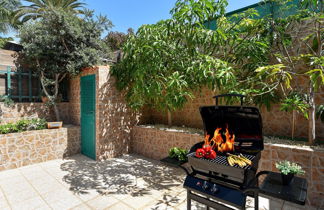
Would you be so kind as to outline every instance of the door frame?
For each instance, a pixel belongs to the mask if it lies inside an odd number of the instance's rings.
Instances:
[[[94,156],[90,155],[88,155],[84,154],[85,155],[90,158],[96,160],[96,140],[96,120],[96,75],[94,74],[89,74],[91,75],[81,76],[80,79],[80,124],[81,142],[81,155],[82,153],[82,132],[82,78],[94,78],[90,81],[94,82],[94,88],[93,92],[94,96],[94,132],[93,142],[94,150]],[[87,88],[86,86],[85,88]]]

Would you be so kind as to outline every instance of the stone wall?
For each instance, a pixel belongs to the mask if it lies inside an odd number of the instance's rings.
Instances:
[[[130,149],[130,135],[132,127],[139,121],[140,115],[134,112],[127,106],[124,98],[124,94],[118,91],[115,86],[115,79],[110,75],[109,66],[98,66],[100,67],[90,68],[83,70],[80,76],[72,79],[69,93],[70,105],[70,120],[72,124],[80,125],[80,77],[87,75],[94,74],[96,75],[96,152],[97,160],[103,160],[109,158],[118,156],[125,153],[128,153]]]
[[[62,128],[49,130],[50,129],[32,131],[28,131],[19,133],[4,134],[0,135],[0,171],[2,170],[11,169],[32,164],[46,161],[61,158],[75,154],[80,153],[80,128],[77,126],[67,126]]]
[[[307,203],[318,208],[323,209],[324,207],[324,160],[324,149],[315,149],[308,147],[300,147],[275,144],[265,144],[265,148],[262,152],[262,157],[259,163],[259,170],[267,170],[278,171],[275,167],[275,162],[282,160],[287,160],[295,162],[299,164],[305,169],[306,173],[304,177],[308,180],[308,198]],[[203,135],[199,134],[194,134],[191,132],[181,132],[174,130],[170,131],[144,126],[135,126],[132,132],[131,151],[135,153],[143,155],[147,157],[159,160],[168,156],[169,149],[173,147],[178,147],[188,149],[193,145],[204,140]]]
[[[12,123],[17,121],[21,119],[40,118],[44,118],[49,121],[55,121],[55,115],[53,111],[47,106],[43,103],[14,103],[13,106],[8,107],[4,105],[1,101],[0,106],[0,124]],[[64,103],[57,104],[60,111],[61,118],[64,123],[70,123],[69,114],[69,103],[64,102]]]
[[[185,105],[183,109],[176,111],[172,114],[172,124],[176,126],[184,126],[196,128],[203,128],[203,123],[199,111],[199,106],[206,106],[215,105],[215,101],[212,97],[217,94],[211,91],[205,89],[195,94],[196,97]],[[263,122],[263,131],[265,135],[286,136],[291,136],[292,120],[292,114],[286,112],[280,111],[279,105],[273,105],[270,111],[266,110],[263,106],[260,111],[261,111]],[[296,124],[295,131],[295,137],[303,137],[307,138],[308,134],[308,121],[301,115],[297,114]],[[159,112],[153,110],[149,110],[146,114],[150,115],[146,123],[151,124],[167,124],[167,113]],[[316,137],[320,140],[324,140],[324,123],[317,119],[316,124]],[[316,104],[324,104],[324,88],[316,94]]]

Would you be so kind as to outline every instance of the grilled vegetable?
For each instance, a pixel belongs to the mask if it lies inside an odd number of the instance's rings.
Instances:
[[[234,166],[236,164],[242,168],[246,166],[247,165],[252,165],[252,162],[241,154],[237,156],[237,155],[230,154],[228,153],[229,157],[228,155],[227,160],[229,164],[229,165]]]
[[[205,150],[201,148],[196,150],[196,155],[195,153],[196,157],[200,158],[204,157],[206,152],[205,151]]]

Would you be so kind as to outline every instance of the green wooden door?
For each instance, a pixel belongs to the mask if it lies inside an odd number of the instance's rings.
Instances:
[[[95,75],[90,75],[81,77],[81,153],[93,159],[96,159],[96,151],[95,147],[96,143],[96,137],[95,139],[96,133],[95,129],[96,127],[95,117],[96,109],[95,111],[96,101],[96,86]]]

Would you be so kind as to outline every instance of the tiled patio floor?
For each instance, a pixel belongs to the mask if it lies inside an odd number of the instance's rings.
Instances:
[[[96,162],[81,155],[77,155],[65,160],[56,160],[11,170],[0,172],[0,210],[11,209],[111,209],[186,209],[186,192],[182,186],[184,174],[181,170],[165,166],[158,161],[148,159],[135,155],[126,155],[120,158],[113,159],[102,162]],[[260,208],[265,209],[298,209],[298,206],[278,200],[260,198]],[[193,209],[204,209],[204,207],[193,202]],[[253,202],[250,201],[248,210],[253,208]],[[309,209],[309,207],[305,207],[302,209]]]

